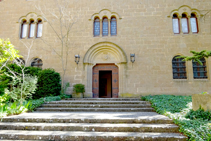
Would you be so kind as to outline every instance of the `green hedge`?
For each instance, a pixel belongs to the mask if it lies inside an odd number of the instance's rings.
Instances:
[[[61,86],[60,81],[61,83],[61,78],[59,73],[55,72],[55,70],[51,69],[45,69],[41,71],[38,74],[38,88],[35,94],[33,95],[33,99],[37,99],[43,97],[51,96],[55,96],[60,95],[61,90]]]

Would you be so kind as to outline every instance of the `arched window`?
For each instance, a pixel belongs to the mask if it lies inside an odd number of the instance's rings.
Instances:
[[[180,56],[175,56],[172,60],[173,75],[173,79],[187,79],[186,72],[186,68],[185,61],[182,61],[184,60],[180,58],[176,58]]]
[[[182,14],[182,20],[181,18],[182,27],[182,31],[184,34],[188,34],[189,33],[188,20],[187,15],[186,14]]]
[[[191,25],[191,29],[192,33],[198,33],[198,22],[195,14],[193,13],[191,13],[191,18],[190,19]]]
[[[172,22],[173,24],[173,30],[174,34],[179,34],[180,32],[180,28],[179,19],[177,14],[173,14]]]
[[[111,20],[110,24],[110,28],[111,36],[113,36],[117,35],[117,22],[115,17],[112,17]]]
[[[94,36],[99,36],[100,34],[100,19],[99,18],[95,18],[94,23]]]
[[[20,65],[25,65],[25,60],[22,58],[16,58],[14,62],[14,63],[18,63]]]
[[[202,59],[199,60],[203,63],[202,64],[201,66],[198,62],[194,61],[192,61],[193,65],[193,71],[194,79],[206,79],[207,77],[206,65],[206,61],[203,57]]]
[[[37,36],[35,37],[39,38],[42,37],[42,33],[43,25],[42,20],[38,20],[37,27]]]
[[[30,38],[34,37],[35,29],[35,24],[34,20],[30,20],[29,27],[29,38]]]
[[[42,66],[43,64],[41,59],[37,58],[33,59],[33,61],[31,63],[32,68],[33,67],[37,67],[42,68]]]
[[[102,36],[108,36],[108,19],[107,18],[103,18],[102,25]]]
[[[21,26],[21,33],[20,38],[26,38],[27,34],[27,21],[25,20],[23,20]]]

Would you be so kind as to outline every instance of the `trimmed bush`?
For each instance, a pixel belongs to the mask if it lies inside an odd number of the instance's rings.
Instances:
[[[33,95],[33,99],[37,99],[43,97],[51,96],[55,96],[60,95],[61,89],[61,83],[60,85],[61,78],[59,73],[55,72],[55,70],[53,69],[45,69],[41,71],[38,74],[38,88],[35,94]]]

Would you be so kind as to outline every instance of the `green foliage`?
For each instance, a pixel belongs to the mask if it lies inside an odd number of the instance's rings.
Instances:
[[[30,74],[32,76],[38,76],[39,72],[43,70],[42,69],[37,67],[26,67],[25,70],[25,74]]]
[[[19,102],[8,103],[3,105],[0,105],[0,117],[4,117],[8,115],[13,115],[18,114],[29,111],[33,111],[35,108],[40,107],[43,103],[52,101],[56,101],[61,100],[61,96],[57,96],[53,97],[52,96],[50,97],[42,98],[35,100],[24,101],[22,104]]]
[[[200,60],[200,59],[205,58],[207,58],[211,56],[211,51],[209,51],[203,50],[199,52],[193,50],[189,52],[193,54],[193,56],[181,56],[176,58],[182,58],[186,61],[191,61],[192,60],[197,62],[201,65],[203,65],[201,61]]]
[[[149,95],[150,96],[142,97],[143,101],[144,100],[150,101],[152,103],[152,107],[155,108],[156,112],[160,113],[161,114],[165,114],[165,111],[168,111],[172,113],[180,112],[182,109],[187,108],[187,104],[192,101],[192,100],[191,96],[182,96],[166,95],[157,95],[153,96]]]
[[[8,94],[3,94],[5,95],[0,96],[0,104],[1,104],[5,103],[9,101],[10,97]]]
[[[77,84],[73,85],[73,91],[76,93],[84,93],[85,91],[85,86],[82,84]]]
[[[211,112],[207,111],[204,111],[204,110],[200,108],[201,109],[195,110],[197,111],[190,110],[185,117],[191,119],[192,120],[196,119],[200,119],[204,120],[211,121]]]
[[[60,75],[59,73],[55,72],[55,70],[51,69],[45,69],[43,70],[38,73],[38,88],[36,92],[33,96],[33,99],[37,99],[42,97],[51,96],[55,96],[60,95],[61,90],[61,86],[60,81],[61,80]]]
[[[60,96],[61,99],[72,98],[72,95],[62,94]]]
[[[11,44],[9,40],[6,40],[0,39],[0,67],[7,61],[12,61],[16,58],[18,58],[21,56],[19,55],[18,54],[18,50],[15,50],[13,45]]]
[[[6,88],[10,90],[12,86],[11,84],[13,80],[12,77],[10,77],[12,75],[10,71],[6,68],[5,67],[1,70],[0,71],[0,95],[2,95],[6,92],[5,91]],[[24,72],[25,74],[33,76],[37,76],[40,71],[43,71],[39,68],[33,67],[26,67],[24,70]],[[20,66],[19,66],[16,64],[12,63],[8,63],[7,66],[10,70],[11,70],[16,74],[18,75],[22,74]],[[8,75],[6,75],[7,73]],[[10,76],[8,76],[9,74]]]
[[[26,75],[24,78],[24,82],[22,77],[13,77],[13,80],[11,84],[12,86],[12,90],[10,90],[6,89],[5,92],[7,94],[11,97],[13,101],[21,101],[19,100],[24,101],[26,99],[30,99],[32,98],[32,94],[34,94],[36,90],[37,86],[36,87],[37,82],[37,78],[36,76],[32,76]]]
[[[157,113],[163,114],[173,119],[174,123],[180,126],[180,132],[181,132],[188,136],[188,140],[193,141],[211,141],[211,123],[209,117],[210,119],[210,113],[200,110],[196,111],[192,111],[192,100],[191,96],[183,96],[163,95],[157,95],[153,96],[145,96],[141,99],[146,100],[151,102],[153,107],[154,107]]]

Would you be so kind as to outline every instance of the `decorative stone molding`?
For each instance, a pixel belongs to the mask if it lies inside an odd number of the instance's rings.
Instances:
[[[184,13],[188,15],[189,18],[191,14],[192,13],[196,14],[196,16],[198,19],[201,15],[199,10],[194,8],[190,8],[192,7],[185,5],[180,6],[178,9],[176,9],[173,10],[169,13],[171,14],[166,17],[171,18],[173,17],[173,14],[178,14],[179,18],[181,18],[181,15]]]
[[[111,12],[111,11],[107,9],[104,9],[102,10],[98,13],[93,14],[89,20],[91,21],[95,21],[93,20],[97,17],[101,18],[99,19],[101,20],[105,17],[107,17],[109,21],[113,15],[115,17],[118,19],[122,19],[120,15],[119,14],[115,12]]]
[[[17,23],[22,23],[23,20],[26,20],[28,22],[32,19],[34,19],[35,22],[38,22],[38,20],[41,20],[45,22],[47,20],[43,20],[45,19],[40,15],[35,14],[37,13],[31,12],[26,15],[21,17],[20,17]]]
[[[127,63],[127,58],[125,52],[117,45],[113,43],[109,42],[101,42],[94,45],[89,49],[85,55],[84,59],[84,63],[89,63],[93,64],[100,63]]]

